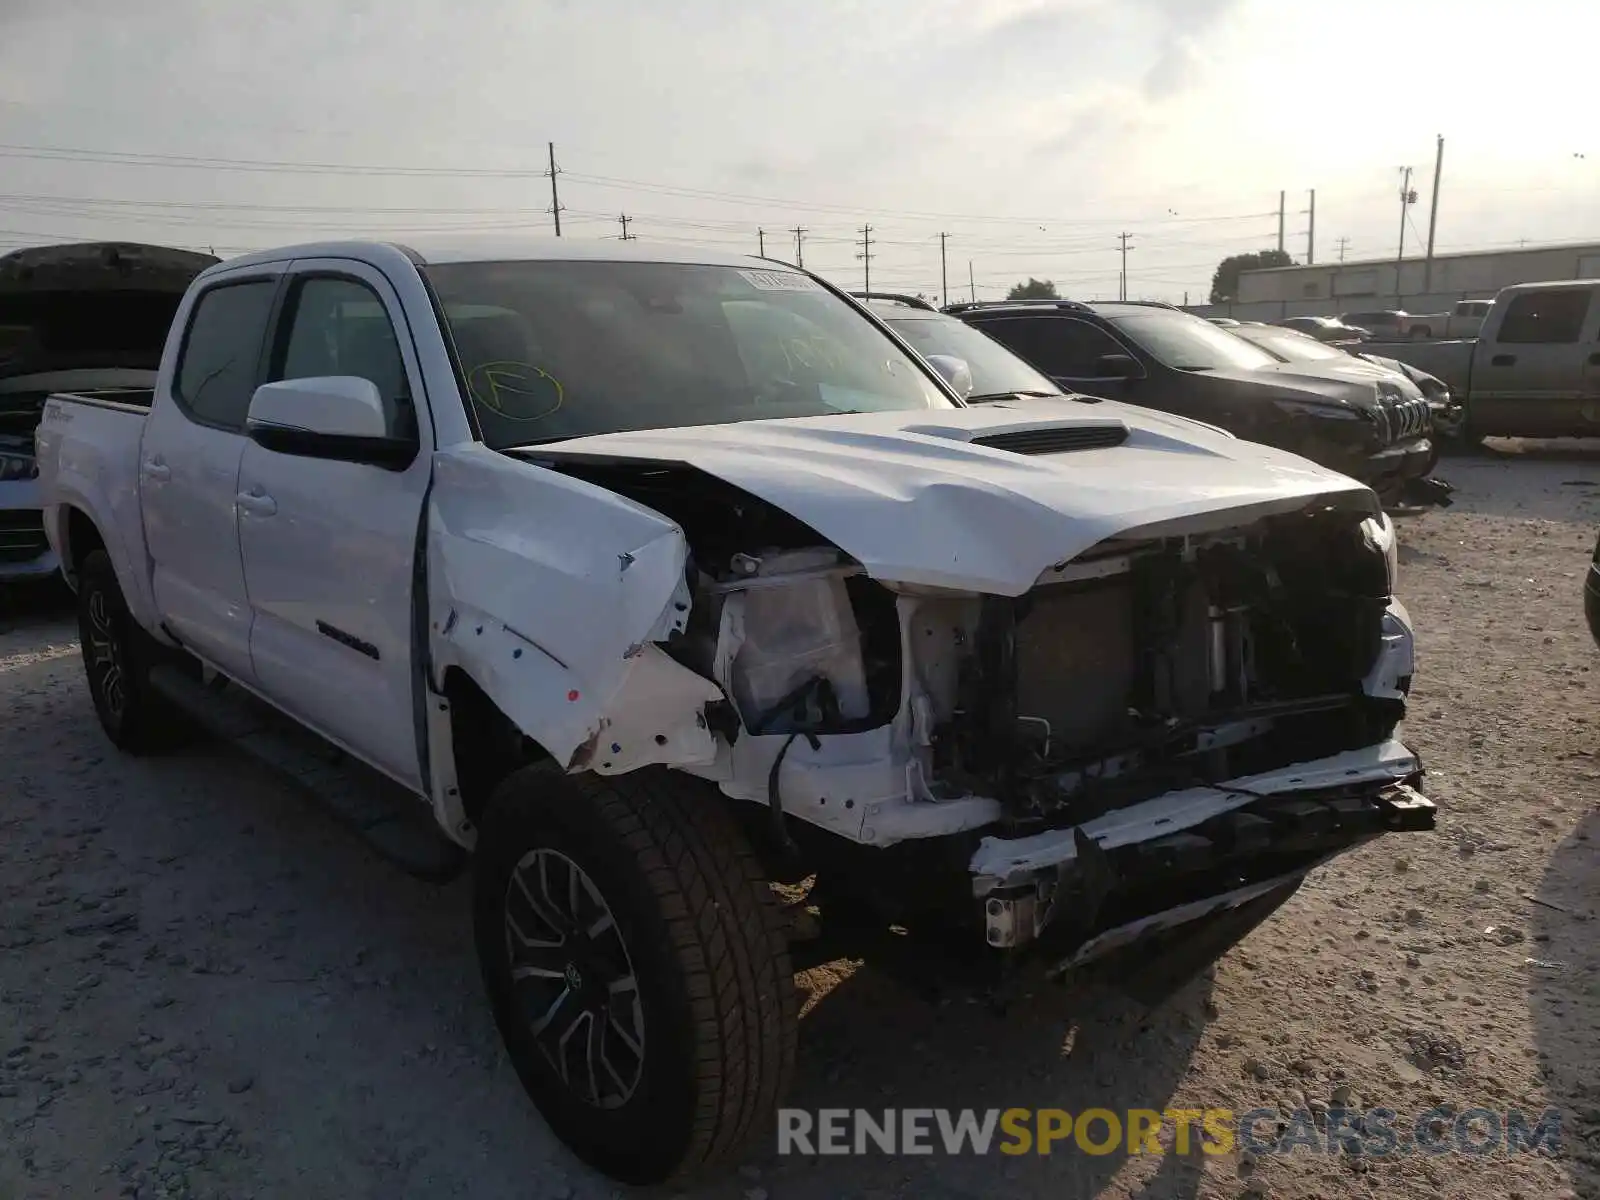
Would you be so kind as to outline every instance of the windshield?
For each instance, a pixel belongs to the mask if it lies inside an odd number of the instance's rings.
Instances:
[[[1138,343],[1161,363],[1175,370],[1201,371],[1223,369],[1256,369],[1273,366],[1278,360],[1263,350],[1243,340],[1232,332],[1185,313],[1156,310],[1151,312],[1110,317],[1111,323]]]
[[[484,441],[496,448],[620,431],[856,412],[954,407],[928,374],[858,312],[805,275],[788,270],[619,261],[520,261],[444,264],[424,268],[439,297]]]
[[[879,313],[884,320],[922,355],[947,355],[962,359],[968,364],[973,381],[972,396],[1005,395],[1022,392],[1037,392],[1053,395],[1061,394],[1060,388],[994,339],[960,320],[942,316],[911,317]]]
[[[1234,331],[1236,335],[1265,350],[1284,362],[1302,362],[1349,358],[1343,351],[1330,347],[1307,336],[1296,333],[1265,328],[1242,327]]]

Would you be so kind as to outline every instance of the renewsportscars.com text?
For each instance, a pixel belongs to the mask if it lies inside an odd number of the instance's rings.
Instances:
[[[1303,1152],[1374,1157],[1456,1154],[1560,1153],[1560,1111],[1551,1108],[1531,1117],[1521,1111],[1442,1106],[1409,1115],[1383,1108],[1310,1110],[1191,1108],[1113,1110],[1094,1107],[1077,1113],[1055,1108],[961,1109],[779,1109],[777,1153],[808,1155],[957,1155],[1082,1153],[1092,1155],[1133,1154],[1223,1155],[1238,1149],[1261,1155]]]

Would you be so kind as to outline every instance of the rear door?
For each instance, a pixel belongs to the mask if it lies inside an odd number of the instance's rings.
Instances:
[[[417,419],[422,377],[399,299],[382,272],[364,264],[332,259],[296,261],[288,280],[268,359],[266,381],[327,376],[358,376],[376,383],[388,411],[390,434],[418,437],[418,453],[404,469],[289,455],[247,443],[239,469],[240,536],[246,587],[253,615],[251,654],[259,690],[282,709],[401,782],[422,789],[413,710],[412,606],[414,558],[431,469],[432,428]]]
[[[266,329],[283,268],[280,264],[248,269],[210,281],[177,316],[185,325],[174,371],[164,376],[141,440],[138,471],[141,509],[152,567],[152,584],[158,611],[170,630],[186,645],[232,677],[247,681],[251,678],[249,638],[251,620],[241,560],[235,501],[246,411],[261,371]]]
[[[1589,424],[1584,418],[1587,360],[1594,354],[1592,309],[1596,287],[1562,287],[1519,291],[1505,298],[1505,308],[1497,324],[1478,345],[1474,356],[1470,402],[1474,427],[1482,433],[1517,436],[1554,437],[1583,434]]]

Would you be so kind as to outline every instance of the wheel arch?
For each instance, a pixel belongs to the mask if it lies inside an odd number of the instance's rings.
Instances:
[[[92,518],[82,507],[68,504],[60,506],[57,516],[58,526],[58,552],[60,557],[62,574],[70,586],[76,590],[81,565],[85,558],[96,549],[106,549],[106,540]],[[113,568],[117,564],[113,556]]]
[[[450,748],[460,811],[474,825],[480,823],[489,801],[502,782],[523,767],[544,762],[554,763],[553,756],[507,713],[464,665],[452,664],[445,669],[440,689],[448,704]]]

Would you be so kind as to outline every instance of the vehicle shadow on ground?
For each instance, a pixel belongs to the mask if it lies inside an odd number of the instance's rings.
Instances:
[[[244,1157],[215,1152],[188,1168],[197,1194],[326,1197],[422,1195],[481,1199],[613,1197],[616,1186],[582,1166],[558,1144],[523,1094],[504,1056],[477,978],[466,880],[436,888],[404,877],[292,788],[224,747],[204,742],[165,758],[120,757],[98,729],[75,657],[22,664],[0,675],[0,759],[17,767],[0,848],[0,874],[25,952],[0,957],[0,1040],[47,1023],[72,1081],[41,1116],[17,1130],[38,1162],[59,1162],[63,1194],[98,1194],[100,1164],[152,1162],[163,1144],[147,1123],[199,1106],[243,1132]],[[1151,1011],[1108,991],[1046,988],[1001,1016],[980,1005],[931,1003],[870,970],[803,979],[818,994],[802,1022],[795,1107],[1093,1108],[1162,1110],[1186,1068],[1207,1019],[1208,975]],[[745,1169],[671,1190],[674,1197],[745,1198],[758,1179],[782,1200],[838,1196],[1095,1196],[1127,1163],[1125,1148],[1097,1157],[1062,1142],[1049,1157],[777,1159],[774,1132],[757,1140]],[[1149,1161],[1146,1200],[1190,1200],[1199,1190],[1199,1155]],[[161,1080],[144,1047],[150,1037],[186,1056]],[[83,911],[107,915],[111,933],[98,941],[69,935]],[[87,993],[70,986],[92,967],[105,981]]]
[[[74,610],[74,597],[63,581],[58,578],[50,581],[6,584],[0,582],[0,634],[24,629],[70,617]]]
[[[864,1109],[881,1118],[884,1109],[943,1108],[954,1111],[1058,1108],[1076,1115],[1096,1107],[1116,1114],[1122,1134],[1118,1145],[1088,1154],[1069,1137],[1054,1144],[1049,1154],[1007,1155],[998,1150],[1009,1139],[999,1131],[987,1155],[945,1153],[936,1131],[932,1155],[783,1157],[770,1153],[775,1138],[763,1139],[769,1155],[760,1163],[776,1194],[801,1200],[848,1195],[904,1194],[940,1198],[1007,1196],[1095,1196],[1128,1167],[1126,1122],[1129,1109],[1163,1110],[1187,1069],[1206,1022],[1212,983],[1209,970],[1152,1008],[1101,985],[1041,985],[1000,1012],[970,996],[929,1001],[873,969],[834,964],[800,976],[808,1007],[801,1025],[798,1081],[789,1103],[799,1109]],[[1146,1200],[1186,1200],[1197,1193],[1202,1165],[1197,1132],[1190,1157],[1152,1155],[1140,1169]],[[1107,1142],[1104,1122],[1090,1125],[1091,1146]]]
[[[1551,1099],[1562,1111],[1562,1147],[1576,1192],[1584,1200],[1600,1200],[1600,902],[1600,810],[1589,811],[1570,837],[1552,853],[1533,911],[1528,970],[1529,999],[1541,1065]],[[1596,790],[1600,792],[1600,758],[1594,758]]]

